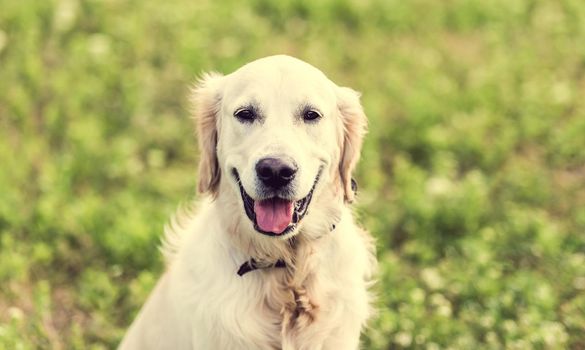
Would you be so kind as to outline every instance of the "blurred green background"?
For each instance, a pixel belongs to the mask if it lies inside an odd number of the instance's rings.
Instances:
[[[365,349],[500,349],[585,349],[585,2],[580,0],[408,1],[394,0],[252,1],[0,0],[0,349],[109,349],[115,347],[162,271],[162,258],[157,249],[165,224],[178,206],[194,199],[197,155],[186,95],[189,86],[202,71],[215,70],[228,73],[252,59],[276,53],[291,54],[318,66],[336,82],[360,90],[371,127],[356,176],[360,184],[359,215],[363,224],[377,237],[379,258],[378,311],[364,338]]]

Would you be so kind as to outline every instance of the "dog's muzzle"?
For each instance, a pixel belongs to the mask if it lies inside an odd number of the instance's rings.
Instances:
[[[301,220],[306,215],[316,186],[324,168],[320,167],[309,193],[303,198],[297,201],[281,198],[277,196],[261,200],[255,200],[247,194],[243,187],[238,173],[235,167],[232,171],[234,177],[239,187],[245,212],[248,217],[252,222],[256,231],[269,236],[282,236],[293,231]]]

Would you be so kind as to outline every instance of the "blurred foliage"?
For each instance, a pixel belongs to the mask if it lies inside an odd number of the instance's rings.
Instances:
[[[116,346],[162,270],[162,259],[157,249],[163,227],[177,206],[194,198],[197,155],[186,99],[188,87],[203,70],[229,72],[255,58],[277,53],[292,54],[324,70],[334,81],[361,90],[371,126],[357,175],[361,191],[358,211],[362,222],[378,239],[380,270],[377,292],[379,312],[364,340],[365,349],[440,348],[585,349],[585,2],[578,0],[408,1],[388,0],[252,1],[24,0],[0,0],[0,349],[108,349]]]

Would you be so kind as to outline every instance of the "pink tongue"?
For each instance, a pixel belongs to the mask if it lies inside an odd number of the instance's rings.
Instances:
[[[292,221],[293,209],[293,202],[278,198],[268,199],[254,202],[254,211],[256,215],[256,221],[261,230],[277,234],[281,234],[289,225]]]

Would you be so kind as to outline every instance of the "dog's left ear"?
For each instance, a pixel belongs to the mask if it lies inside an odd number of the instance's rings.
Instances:
[[[198,140],[200,154],[198,191],[201,193],[210,193],[214,198],[217,194],[221,175],[217,155],[218,129],[218,121],[221,104],[221,94],[220,89],[221,81],[223,76],[218,73],[207,73],[197,82],[192,90],[191,97],[193,112],[197,130]]]
[[[338,87],[337,90],[338,107],[342,121],[343,127],[343,137],[339,169],[341,179],[344,193],[344,200],[351,203],[354,200],[355,194],[352,188],[352,173],[359,159],[363,138],[367,130],[367,118],[359,100],[360,94],[352,89],[345,87]]]

